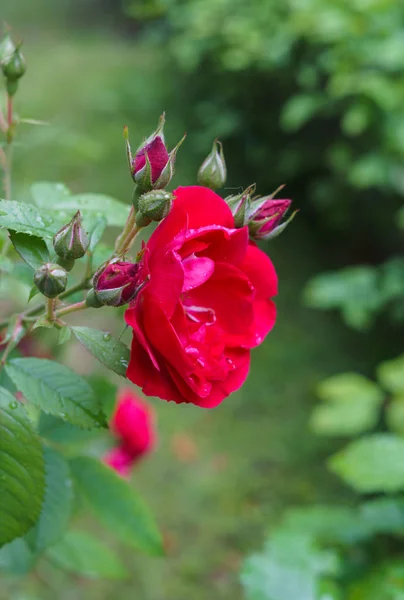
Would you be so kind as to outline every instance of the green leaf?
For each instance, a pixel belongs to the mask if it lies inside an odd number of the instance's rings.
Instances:
[[[0,571],[5,571],[14,575],[24,575],[29,571],[33,563],[33,555],[26,541],[22,538],[18,538],[0,548]]]
[[[401,435],[404,435],[404,394],[400,394],[393,397],[391,401],[388,405],[385,412],[385,416],[387,425],[390,430]]]
[[[63,184],[59,184],[44,182],[34,184],[30,189],[36,205],[40,208],[59,212],[59,218],[66,218],[78,210],[85,214],[92,214],[99,217],[105,217],[110,226],[122,227],[126,222],[131,207],[111,197],[101,194],[94,194],[90,193],[86,194],[70,195],[69,191]]]
[[[71,513],[73,497],[73,493],[72,482],[68,463],[61,454],[49,448],[45,448],[44,453],[45,460],[46,486],[44,500],[41,512],[38,520],[32,533],[36,550],[41,551],[58,541],[62,536],[67,528]]]
[[[10,274],[13,272],[14,264],[12,260],[5,256],[1,256],[0,259],[0,273],[5,273]]]
[[[332,599],[336,597],[334,593],[321,594],[326,586],[328,592],[336,586],[327,578],[338,574],[338,561],[336,553],[320,549],[311,536],[300,532],[288,531],[275,531],[261,553],[250,556],[244,563],[241,574],[241,580],[245,590],[247,600],[318,600],[323,598]]]
[[[383,362],[379,366],[377,371],[378,379],[383,387],[390,392],[395,393],[399,393],[404,392],[404,354],[392,360]]]
[[[73,332],[77,338],[86,348],[91,354],[107,367],[122,377],[126,377],[126,371],[128,366],[130,355],[129,349],[121,342],[112,337],[110,334],[86,327],[72,327]]]
[[[10,238],[15,249],[24,261],[35,270],[51,260],[46,244],[42,238],[20,232],[10,231]]]
[[[71,530],[67,532],[62,540],[48,550],[47,557],[58,566],[66,570],[82,575],[93,578],[121,579],[128,577],[128,572],[115,553],[101,545],[99,539],[94,537],[87,533],[82,531]]]
[[[71,329],[67,326],[63,326],[60,330],[59,335],[58,344],[61,345],[70,340],[71,336]]]
[[[17,388],[28,400],[45,412],[52,414],[81,427],[96,427],[100,425],[105,425],[105,418],[96,399],[95,399],[91,388],[84,378],[75,373],[65,366],[47,359],[29,358],[17,358],[10,361],[6,367],[7,373],[13,381]]]
[[[59,203],[70,196],[71,194],[70,190],[62,183],[46,182],[39,182],[32,184],[30,189],[33,200],[38,207],[46,209],[51,209],[59,206]]]
[[[42,215],[33,205],[12,201],[0,200],[0,227],[4,227],[10,230],[36,236],[42,238],[51,238],[63,224],[55,215],[51,217],[48,212]]]
[[[356,373],[343,373],[332,377],[320,383],[317,389],[318,396],[323,400],[324,404],[314,408],[311,419],[311,426],[315,432],[324,435],[345,435],[352,436],[373,428],[377,423],[379,416],[379,410],[384,398],[384,393],[374,382]]]
[[[98,429],[84,429],[66,422],[54,416],[41,412],[38,425],[38,433],[43,437],[58,444],[75,445],[75,444],[81,446],[99,435]]]
[[[393,434],[383,433],[376,433],[362,438],[351,443],[341,451],[331,457],[328,462],[329,468],[343,479],[349,485],[359,492],[367,493],[384,491],[385,492],[393,492],[404,489],[404,439]]]
[[[107,221],[105,217],[98,216],[100,217],[95,217],[90,225],[88,233],[90,242],[89,243],[89,251],[93,252],[95,248],[100,241],[107,226]]]
[[[0,387],[0,525],[0,547],[25,533],[35,524],[40,512],[44,494],[44,482],[45,478],[43,452],[40,440],[33,430],[30,422],[22,406],[8,390]]]
[[[85,457],[81,457],[71,460],[71,470],[83,495],[87,498],[94,512],[106,527],[110,528],[121,540],[137,548],[152,554],[162,554],[162,542],[160,534],[148,509],[135,491],[109,467],[97,460]]]

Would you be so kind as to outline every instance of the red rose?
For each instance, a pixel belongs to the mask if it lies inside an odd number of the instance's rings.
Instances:
[[[125,388],[119,391],[116,408],[110,424],[110,429],[119,441],[119,445],[108,452],[103,458],[104,462],[112,467],[122,476],[128,476],[133,465],[144,455],[152,450],[155,444],[155,433],[153,413],[151,408],[128,388]]]
[[[248,241],[248,228],[234,229],[234,219],[226,202],[207,187],[179,187],[174,193],[175,197],[172,210],[150,237],[143,255],[143,269],[151,279],[125,313],[126,322],[133,328],[133,340],[127,377],[142,388],[144,394],[178,402],[188,402],[204,407],[213,407],[242,385],[248,374],[251,348],[259,345],[275,323],[276,309],[271,297],[277,294],[277,277],[272,263],[265,253]]]
[[[102,304],[114,306],[121,306],[128,303],[137,294],[139,287],[139,265],[127,262],[119,261],[109,264],[95,274],[93,281],[95,296]]]
[[[147,154],[151,167],[151,182],[154,183],[157,181],[168,162],[170,157],[163,140],[160,136],[156,136],[155,138],[140,149],[135,155],[132,165],[133,174],[136,176],[142,172],[146,165],[146,154]]]

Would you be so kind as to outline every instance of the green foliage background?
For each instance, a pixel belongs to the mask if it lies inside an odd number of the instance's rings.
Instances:
[[[236,599],[244,597],[237,575],[243,555],[260,545],[266,533],[272,531],[286,506],[303,506],[315,501],[352,502],[354,496],[324,469],[325,458],[342,444],[312,435],[308,424],[318,382],[341,371],[354,370],[369,376],[379,361],[400,353],[403,277],[398,214],[404,189],[404,6],[392,0],[305,0],[236,2],[228,0],[130,1],[87,0],[83,2],[17,1],[1,8],[5,19],[23,39],[28,66],[16,107],[22,116],[49,121],[49,126],[25,129],[16,141],[14,197],[28,200],[28,185],[37,180],[65,181],[74,192],[104,192],[129,203],[131,191],[122,139],[122,128],[126,123],[139,141],[153,129],[160,112],[167,110],[167,139],[173,145],[185,130],[189,136],[179,154],[175,184],[193,183],[198,166],[216,135],[224,142],[229,170],[229,187],[246,186],[256,180],[259,193],[270,192],[283,182],[301,213],[284,236],[267,246],[280,276],[279,322],[264,346],[255,351],[251,375],[245,387],[213,412],[156,402],[161,448],[135,472],[133,479],[154,510],[167,539],[168,559],[144,558],[124,549],[119,551],[130,575],[124,583],[82,580],[44,565],[24,581],[8,576],[1,582],[0,599],[24,600],[86,598],[196,599]],[[346,323],[363,332],[351,333],[336,316],[324,315],[302,307],[302,293],[307,281],[319,273],[348,267],[359,271],[344,271],[308,285],[304,297],[311,306],[340,309]],[[77,345],[64,360],[91,373],[97,366],[84,360]]]

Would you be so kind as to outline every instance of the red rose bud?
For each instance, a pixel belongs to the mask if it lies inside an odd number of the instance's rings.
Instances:
[[[117,439],[119,445],[111,450],[103,457],[103,461],[108,464],[122,476],[125,477],[129,475],[132,467],[146,454],[154,449],[156,440],[156,435],[153,410],[147,403],[143,401],[129,388],[124,388],[119,392],[115,411],[110,422],[110,427],[111,431]]]
[[[251,206],[252,199],[252,195],[255,191],[256,185],[252,184],[241,193],[236,195],[232,195],[225,198],[225,200],[233,214],[235,227],[240,228],[244,227],[248,222],[248,217]]]
[[[168,215],[172,207],[174,196],[170,193],[163,190],[154,190],[140,196],[138,203],[138,211],[136,215],[136,221],[139,226],[143,226],[147,224],[151,221],[160,221]]]
[[[202,164],[198,172],[198,181],[199,185],[209,188],[213,190],[223,187],[226,181],[227,173],[223,149],[221,142],[217,140],[214,140],[211,153],[207,157]]]
[[[288,199],[283,199],[275,200],[271,196],[267,197],[259,198],[252,203],[249,213],[249,218],[248,223],[250,235],[253,239],[270,239],[275,237],[280,234],[294,217],[297,211],[294,212],[288,220],[283,223],[280,223],[290,207],[292,201]]]
[[[62,267],[56,264],[46,263],[35,272],[34,279],[34,283],[43,295],[49,298],[54,298],[56,297],[65,290],[67,282],[67,273]]]
[[[101,268],[94,276],[93,284],[95,297],[101,305],[116,306],[121,306],[126,304],[136,297],[136,296],[142,288],[144,284],[139,284],[139,275],[140,265],[127,262],[117,261],[118,262],[109,263],[105,268]]]
[[[170,153],[167,150],[164,139],[163,129],[165,121],[164,113],[160,119],[159,125],[157,129],[138,149],[132,161],[131,169],[133,178],[143,192],[145,192],[156,189],[162,189],[168,185],[174,173],[174,166],[177,152],[185,137],[185,135]]]
[[[55,235],[53,239],[53,244],[55,251],[60,258],[68,261],[77,259],[83,257],[88,249],[89,239],[83,228],[82,224],[80,211],[77,211],[72,220],[59,231]]]

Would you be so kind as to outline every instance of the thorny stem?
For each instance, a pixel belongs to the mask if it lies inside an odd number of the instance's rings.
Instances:
[[[15,346],[18,339],[18,335],[22,327],[22,319],[17,317],[14,327],[7,344],[4,350],[0,363],[0,372],[1,372],[7,360],[8,356],[12,350]],[[29,327],[31,328],[33,324]]]

